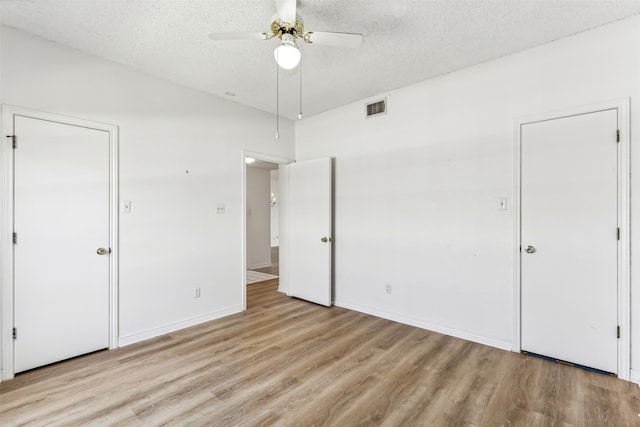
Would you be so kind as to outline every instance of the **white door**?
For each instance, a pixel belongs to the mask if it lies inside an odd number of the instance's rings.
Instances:
[[[332,162],[330,158],[312,160],[294,163],[288,166],[289,188],[289,249],[289,295],[327,306],[332,305],[332,271],[331,267],[332,255]]]
[[[15,246],[14,313],[17,335],[14,351],[16,373],[104,348],[109,347],[109,132],[15,115],[14,120],[14,132],[17,136],[19,146],[14,151],[15,170],[14,185],[15,207],[14,228],[18,238]],[[97,254],[99,248],[104,248],[107,253],[102,255]]]
[[[522,125],[521,134],[521,328],[522,350],[613,373],[617,373],[617,145],[616,140],[617,109],[612,109]]]

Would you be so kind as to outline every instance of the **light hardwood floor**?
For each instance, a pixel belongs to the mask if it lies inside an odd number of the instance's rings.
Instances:
[[[253,270],[269,274],[275,275],[279,275],[279,247],[271,247],[271,266],[262,268],[255,269]]]
[[[0,384],[0,425],[27,425],[210,426],[313,425],[350,426],[380,425],[389,426],[639,426],[640,390],[635,384],[571,367],[492,348],[336,307],[327,308],[287,297],[276,292],[277,280],[248,287],[248,311],[113,351],[103,351],[18,375],[15,379]]]

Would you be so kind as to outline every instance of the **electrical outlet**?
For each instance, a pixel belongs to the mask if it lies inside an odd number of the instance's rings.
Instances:
[[[199,288],[195,288],[194,291],[194,298],[200,298],[201,294],[201,289]]]
[[[386,283],[385,286],[385,293],[387,294],[391,294],[391,285],[390,283]]]

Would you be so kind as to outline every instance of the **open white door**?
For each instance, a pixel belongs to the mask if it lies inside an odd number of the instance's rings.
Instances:
[[[332,303],[332,276],[331,272],[332,246],[332,160],[327,158],[293,163],[287,167],[289,184],[288,202],[289,206],[288,213],[289,226],[288,235],[289,295],[329,307]]]

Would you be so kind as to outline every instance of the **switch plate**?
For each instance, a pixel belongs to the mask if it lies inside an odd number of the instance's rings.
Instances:
[[[499,198],[497,204],[497,209],[500,210],[507,210],[507,198]]]
[[[217,204],[217,209],[216,213],[219,214],[225,214],[225,204],[221,203],[223,204]]]
[[[127,200],[123,200],[125,201],[122,201],[121,212],[124,213],[131,213],[131,201]]]

